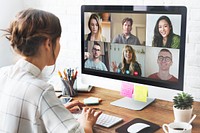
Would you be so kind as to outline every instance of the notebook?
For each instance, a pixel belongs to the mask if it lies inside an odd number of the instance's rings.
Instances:
[[[117,133],[128,133],[127,128],[133,124],[136,123],[144,123],[150,125],[150,127],[142,129],[142,130],[137,133],[153,133],[160,128],[160,126],[156,124],[149,121],[144,120],[144,119],[137,118],[132,120],[131,121],[126,123],[120,127],[115,130]]]

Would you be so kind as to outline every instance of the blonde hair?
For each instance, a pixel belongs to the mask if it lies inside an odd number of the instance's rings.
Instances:
[[[136,57],[135,50],[129,45],[125,45],[127,46],[124,46],[122,53],[122,69],[121,67],[122,73],[125,73],[126,69],[125,71],[125,65],[126,63],[127,65],[126,60],[124,56],[124,52],[126,51],[130,51],[128,52],[132,53],[132,57],[129,68],[130,73],[133,73],[135,68],[134,69],[134,64],[136,61]]]
[[[88,28],[89,26],[90,31],[92,31],[90,25],[92,19],[95,19],[97,21],[98,27],[98,32],[96,36],[95,37],[96,40],[102,41],[103,40],[102,33],[102,27],[100,19],[98,15],[96,14],[92,14],[89,19],[88,24]]]

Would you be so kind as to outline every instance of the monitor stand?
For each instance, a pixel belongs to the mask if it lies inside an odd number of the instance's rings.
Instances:
[[[118,100],[112,102],[109,104],[116,106],[122,107],[133,110],[141,110],[150,104],[156,99],[154,98],[149,98],[148,96],[147,101],[148,102],[143,102],[137,101],[132,98],[125,97],[123,98],[122,98]]]

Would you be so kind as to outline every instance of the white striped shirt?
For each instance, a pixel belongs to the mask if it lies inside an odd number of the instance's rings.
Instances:
[[[16,64],[12,66],[6,67],[0,69],[0,133],[46,133],[44,132],[55,133],[65,132],[74,133],[80,133],[84,132],[84,131],[80,124],[66,108],[62,104],[56,96],[52,85],[49,84],[41,79],[40,80],[41,73],[40,69],[25,60],[21,59]]]

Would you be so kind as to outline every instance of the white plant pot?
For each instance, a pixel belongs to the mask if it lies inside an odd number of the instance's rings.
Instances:
[[[189,122],[192,116],[193,108],[193,107],[190,109],[185,110],[179,109],[178,109],[173,106],[174,116],[174,121],[177,122]]]

